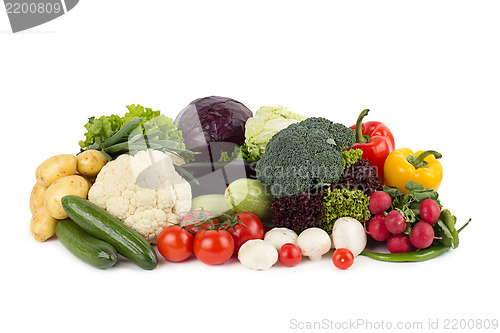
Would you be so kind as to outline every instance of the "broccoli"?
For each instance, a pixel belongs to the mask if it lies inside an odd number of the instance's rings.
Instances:
[[[290,125],[273,136],[266,147],[266,151],[257,164],[256,168],[258,180],[270,186],[271,194],[277,198],[296,195],[302,191],[311,189],[317,186],[329,185],[338,182],[345,168],[342,152],[346,147],[351,147],[354,143],[354,131],[341,124],[336,124],[325,118],[309,118],[298,123]]]
[[[330,137],[333,141],[338,150],[342,151],[347,147],[352,147],[356,142],[355,131],[349,128],[342,124],[338,123],[334,123],[326,118],[317,117],[313,117],[304,120],[300,122],[300,126],[304,128],[310,129],[319,129],[329,133]]]

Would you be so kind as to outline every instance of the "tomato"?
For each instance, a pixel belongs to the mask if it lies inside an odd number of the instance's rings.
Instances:
[[[282,265],[289,267],[293,267],[297,265],[301,262],[302,256],[301,250],[298,247],[292,243],[286,243],[280,248],[278,259]]]
[[[193,252],[193,235],[188,231],[177,225],[172,225],[163,229],[160,233],[157,239],[157,247],[161,255],[167,260],[175,262],[180,262],[189,258]]]
[[[354,259],[354,257],[351,251],[345,248],[339,248],[334,251],[333,255],[332,260],[334,264],[337,268],[345,270],[352,266]]]
[[[234,216],[238,215],[238,221],[242,223],[235,224],[232,228],[228,228],[227,231],[232,235],[235,244],[234,253],[237,254],[240,248],[243,244],[249,240],[254,239],[263,239],[264,235],[264,229],[262,224],[260,220],[257,216],[252,213],[246,212],[242,212],[234,215]]]
[[[214,265],[222,264],[231,258],[234,250],[234,241],[232,236],[225,230],[199,230],[194,237],[193,246],[193,250],[196,257],[205,264]]]
[[[193,225],[198,224],[202,222],[205,218],[215,217],[215,215],[207,211],[196,210],[190,213],[184,217],[180,224],[182,226],[188,230],[194,235],[201,229],[208,229],[212,227],[209,221],[208,221],[198,226]],[[214,226],[218,226],[220,222],[216,219],[213,219]]]

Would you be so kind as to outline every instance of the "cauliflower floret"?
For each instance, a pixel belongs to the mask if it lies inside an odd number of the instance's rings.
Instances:
[[[106,164],[98,175],[94,184],[91,188],[88,195],[89,201],[104,209],[121,220],[128,226],[135,230],[151,243],[155,243],[158,236],[162,229],[172,224],[177,224],[190,211],[192,197],[190,184],[176,172],[171,157],[163,152],[150,149],[145,151],[141,151],[133,155],[121,155],[117,159]]]

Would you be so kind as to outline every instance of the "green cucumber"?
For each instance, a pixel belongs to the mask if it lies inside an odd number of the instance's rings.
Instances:
[[[83,198],[70,195],[62,198],[61,202],[64,209],[70,218],[91,235],[112,245],[118,252],[118,253],[131,260],[143,269],[150,270],[156,268],[158,261],[156,253],[152,247],[139,233],[127,226],[121,221],[103,209]]]
[[[64,220],[58,221],[55,231],[57,237],[62,244],[72,253],[77,257],[87,263],[98,268],[108,268],[113,266],[117,261],[117,252],[111,245],[103,241],[93,237],[70,219],[66,219]]]

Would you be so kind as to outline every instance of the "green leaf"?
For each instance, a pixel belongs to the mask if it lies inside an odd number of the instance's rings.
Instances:
[[[411,223],[407,223],[406,225],[406,229],[402,232],[405,234],[409,236],[411,232],[412,228],[412,224]]]
[[[423,185],[412,181],[408,181],[406,185],[405,184],[405,188],[408,192],[409,193],[414,192],[412,191],[424,190],[424,186]]]
[[[87,131],[85,134],[85,140],[80,141],[79,144],[82,149],[96,143],[98,138],[103,142],[105,141],[115,133],[125,124],[118,115],[111,115],[109,116],[101,116],[100,118],[90,117],[87,122],[84,126]]]
[[[126,124],[133,119],[140,118],[144,120],[129,135],[129,139],[139,144],[141,140],[144,141],[153,139],[174,141],[178,143],[178,149],[185,149],[184,139],[182,133],[172,119],[161,114],[159,110],[156,111],[150,108],[146,108],[138,104],[127,105],[128,112],[122,117],[116,115],[106,116],[102,116],[99,118],[91,117],[85,127],[87,131],[85,134],[85,140],[79,142],[81,148],[85,148],[97,142],[97,138],[104,142],[120,130]],[[194,154],[189,151],[179,151],[179,153],[186,162],[194,161]],[[146,135],[146,137],[141,137],[141,135]],[[147,144],[142,144],[147,148]],[[126,141],[127,137],[123,139]]]
[[[436,238],[437,237],[441,237],[440,243],[441,243],[446,246],[451,246],[453,242],[453,236],[451,232],[441,220],[438,220],[435,225]]]
[[[424,200],[429,198],[435,200],[439,199],[438,198],[438,193],[434,191],[432,190],[434,189],[427,189],[423,190],[417,190],[410,193],[408,195],[415,199],[418,202],[420,202]]]
[[[403,196],[403,192],[399,190],[399,189],[395,187],[391,187],[383,185],[382,188],[383,191],[390,195],[392,199],[394,199],[398,197],[402,197]]]
[[[458,232],[455,227],[457,219],[456,218],[448,209],[446,209],[442,211],[440,216],[438,222],[442,220],[444,222],[442,222],[450,232],[452,239],[451,245],[453,249],[454,248],[458,247],[459,243],[459,236]]]

